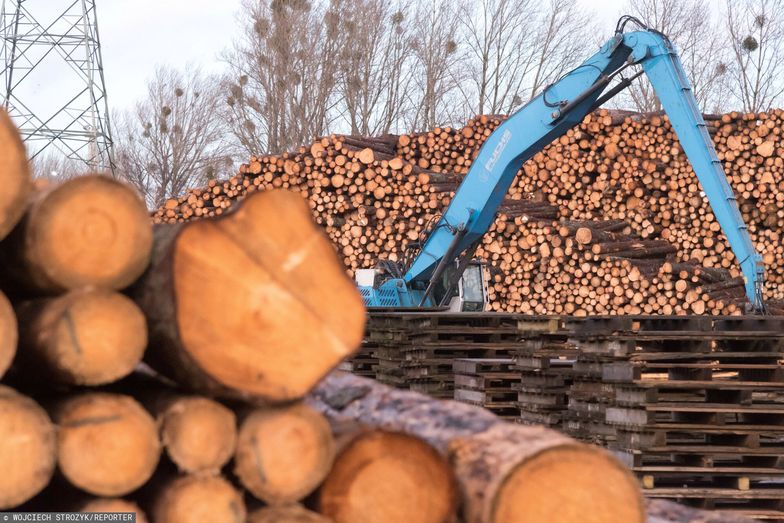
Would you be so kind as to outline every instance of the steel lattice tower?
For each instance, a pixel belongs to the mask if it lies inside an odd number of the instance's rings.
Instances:
[[[69,159],[84,162],[92,170],[114,171],[113,149],[96,11],[95,0],[2,0],[0,15],[0,30],[2,34],[2,66],[0,99],[19,127],[32,158],[55,149]]]

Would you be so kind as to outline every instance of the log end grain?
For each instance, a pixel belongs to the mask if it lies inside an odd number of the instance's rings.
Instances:
[[[152,245],[152,227],[145,205],[133,189],[119,181],[102,175],[89,175],[69,180],[56,186],[34,203],[26,218],[25,260],[31,267],[33,285],[51,292],[93,285],[120,290],[130,285],[142,274],[148,263]]]
[[[183,397],[174,401],[165,409],[160,417],[162,443],[168,455],[181,471],[189,473],[205,472],[216,473],[224,466],[235,452],[237,437],[236,418],[233,412],[219,403],[204,397]]]
[[[160,446],[155,421],[133,398],[117,394],[99,393],[87,393],[64,400],[56,409],[55,415],[58,426],[58,462],[61,472],[71,484],[91,494],[109,497],[125,495],[141,486],[152,476],[160,457]]]
[[[299,195],[281,189],[249,195],[236,210],[217,219],[189,223],[178,235],[173,253],[174,293],[176,298],[177,324],[182,348],[202,372],[228,389],[262,397],[271,401],[285,401],[302,397],[346,356],[355,352],[363,337],[365,317],[362,299],[339,262],[332,244],[312,220],[308,206]]]
[[[306,509],[300,505],[296,504],[279,507],[265,507],[252,512],[248,518],[248,523],[333,523],[331,519]]]
[[[296,404],[290,407],[253,410],[243,421],[240,427],[235,462],[235,471],[240,481],[251,494],[271,505],[284,505],[299,501],[313,491],[327,475],[334,460],[335,445],[329,424],[322,415],[304,404]]]
[[[6,112],[0,108],[0,186],[2,190],[0,194],[0,239],[4,238],[19,220],[24,212],[32,186],[31,175],[24,145],[15,126]]]
[[[92,289],[74,291],[56,299],[29,302],[20,306],[20,318],[25,319],[22,330],[22,344],[28,367],[41,365],[54,380],[71,385],[100,385],[113,382],[130,374],[141,359],[147,344],[146,318],[136,304],[124,295],[111,291]]]
[[[340,451],[333,468],[320,490],[318,496],[319,512],[330,518],[337,523],[363,523],[369,521],[380,522],[433,523],[452,521],[457,502],[457,490],[452,470],[444,458],[432,447],[418,438],[401,433],[376,430],[362,433],[356,436]]]
[[[18,330],[16,317],[10,303],[3,293],[0,291],[0,376],[1,378],[10,366],[16,353],[18,337]]]
[[[600,448],[582,444],[542,427],[528,427],[497,424],[487,431],[471,438],[454,442],[451,449],[465,492],[483,502],[472,504],[465,520],[470,523],[520,523],[530,521],[546,521],[550,523],[564,523],[577,521],[589,523],[643,523],[645,515],[641,493],[636,479],[625,467]]]
[[[554,523],[564,523],[578,521],[589,523],[644,522],[638,488],[634,480],[620,465],[614,465],[605,453],[595,448],[575,446],[544,452],[520,466],[516,472],[507,478],[498,495],[493,523],[507,523],[529,521],[546,521]]]
[[[136,503],[120,498],[95,498],[85,503],[79,508],[78,512],[98,512],[121,513],[136,513],[136,523],[149,523],[146,515],[139,507]]]
[[[26,502],[46,487],[54,472],[56,461],[56,437],[55,428],[45,411],[33,400],[5,386],[0,386],[0,467],[3,472],[0,476],[0,509],[9,509]]]
[[[151,513],[156,523],[193,523],[216,522],[241,522],[246,520],[246,508],[240,493],[226,480],[218,476],[209,476],[197,475],[177,478],[164,486],[154,502]]]

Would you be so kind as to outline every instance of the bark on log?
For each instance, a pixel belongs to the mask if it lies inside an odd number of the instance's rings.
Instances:
[[[275,408],[262,408],[251,411],[241,423],[235,459],[235,472],[241,483],[252,495],[270,505],[287,505],[301,500],[313,491],[329,473],[335,457],[335,443],[328,422],[320,413],[300,402],[291,406]]]
[[[54,416],[58,426],[58,462],[60,470],[71,484],[91,494],[108,497],[125,495],[140,487],[152,476],[160,457],[160,444],[154,419],[133,398],[119,394],[97,393],[85,393],[65,400],[54,408]]]
[[[136,514],[136,523],[148,523],[147,516],[136,503],[120,498],[95,498],[84,503],[76,510],[79,512],[98,512],[121,513],[126,513],[131,512]]]
[[[135,191],[126,184],[106,176],[89,175],[54,184],[34,195],[31,203],[22,220],[0,246],[0,282],[13,293],[30,294],[54,294],[70,289],[91,285],[112,289],[123,289],[135,281],[147,267],[152,243],[152,229],[145,205]]]
[[[167,481],[160,489],[149,511],[155,523],[194,523],[215,522],[238,523],[246,520],[246,508],[241,495],[230,483],[220,476],[191,475],[177,478]]]
[[[46,487],[54,472],[56,461],[56,437],[55,428],[44,409],[30,398],[22,395],[10,388],[0,385],[0,468],[3,472],[0,476],[0,510],[10,509],[27,501]]]
[[[719,511],[704,511],[685,506],[669,501],[656,499],[647,501],[648,523],[753,523],[754,520],[735,514]]]
[[[309,208],[297,194],[278,190],[250,195],[232,211],[212,220],[156,227],[154,262],[133,293],[147,316],[152,349],[146,353],[151,366],[189,388],[212,395],[261,398],[275,403],[303,397],[322,377],[359,346],[364,332],[364,307],[359,294],[338,263],[332,245],[311,220]]]
[[[382,430],[360,430],[345,435],[333,467],[320,489],[317,496],[319,511],[336,523],[363,523],[369,521],[380,523],[404,522],[411,523],[440,523],[454,520],[458,498],[457,488],[454,475],[445,458],[434,448],[419,438],[405,433]]]
[[[296,504],[279,507],[265,507],[256,510],[250,513],[248,519],[248,523],[333,523],[333,520],[315,512],[306,509],[300,505]]]
[[[169,457],[182,473],[196,473],[219,474],[222,467],[230,460],[236,449],[237,435],[237,421],[234,412],[217,402],[208,398],[195,396],[180,396],[166,398],[158,411],[158,422],[160,426],[161,441]]]
[[[10,367],[16,353],[18,340],[18,328],[17,319],[10,303],[3,293],[0,291],[0,379]]]
[[[95,289],[79,289],[56,298],[35,300],[21,304],[17,310],[20,321],[20,364],[24,373],[38,372],[57,383],[72,385],[100,385],[113,382],[130,374],[141,359],[147,344],[146,319],[134,302],[125,296],[112,291]]]
[[[0,186],[2,190],[0,194],[0,240],[4,238],[13,228],[22,216],[24,212],[32,186],[30,169],[25,149],[20,137],[18,131],[5,110],[0,109]]]
[[[602,449],[579,443],[558,433],[543,428],[506,424],[483,409],[449,401],[437,401],[416,393],[389,388],[373,381],[342,373],[332,373],[310,395],[310,401],[333,422],[352,420],[367,426],[399,431],[420,437],[448,456],[455,470],[464,499],[463,518],[468,523],[500,523],[509,521],[588,522],[641,522],[645,519],[641,495],[636,481],[629,471]]]

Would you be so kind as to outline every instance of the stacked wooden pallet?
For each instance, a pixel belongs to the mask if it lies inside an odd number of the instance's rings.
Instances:
[[[454,399],[461,402],[483,407],[501,418],[516,421],[519,416],[519,410],[517,404],[519,377],[518,373],[514,371],[514,359],[474,358],[460,358],[453,361],[454,383]]]
[[[557,317],[533,317],[517,319],[521,342],[515,353],[515,368],[519,373],[518,394],[519,422],[525,424],[541,424],[561,429],[569,397],[567,393],[572,382],[575,351],[568,343],[563,333],[563,321]]]
[[[616,429],[616,440],[609,445],[641,478],[648,496],[697,500],[702,506],[745,510],[758,516],[781,519],[784,515],[780,495],[784,486],[784,472],[780,460],[784,438],[784,407],[780,400],[784,385],[784,367],[780,364],[784,347],[784,322],[779,318],[701,320],[693,318],[672,319],[665,321],[627,319],[627,324],[612,326],[613,336],[603,340],[596,336],[582,349],[609,358],[603,365],[603,382],[612,386],[614,393],[612,404],[606,411],[606,423]]]
[[[491,303],[492,310],[541,314],[737,314],[743,310],[744,298],[738,267],[666,118],[661,116],[599,111],[526,163],[477,254],[492,264]],[[231,202],[259,189],[275,187],[293,188],[309,199],[315,217],[337,245],[348,271],[375,266],[380,257],[405,262],[407,246],[421,240],[428,227],[444,208],[487,136],[503,121],[503,117],[477,117],[461,129],[443,128],[420,134],[369,138],[330,136],[283,155],[253,158],[232,179],[210,184],[168,202],[154,215],[156,221],[171,222],[223,213]],[[784,127],[781,110],[755,115],[732,114],[709,118],[709,128],[740,201],[742,213],[769,269],[768,298],[783,299],[784,272],[780,242],[784,220],[779,209],[784,193],[780,149],[776,138]]]

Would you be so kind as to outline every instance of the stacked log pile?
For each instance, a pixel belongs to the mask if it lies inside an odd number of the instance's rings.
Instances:
[[[735,260],[665,116],[599,111],[527,162],[509,192],[507,200],[477,255],[491,262],[495,270],[491,292],[492,310],[556,314],[677,313],[736,314],[744,307],[742,284]],[[408,247],[421,239],[435,218],[442,212],[487,136],[504,120],[499,116],[481,116],[460,129],[440,128],[426,133],[375,138],[330,136],[282,155],[255,157],[228,181],[215,181],[169,201],[153,215],[156,222],[175,222],[224,213],[232,201],[256,190],[280,187],[295,189],[308,199],[316,220],[336,244],[349,272],[374,266],[380,257],[405,262]],[[779,137],[784,126],[784,110],[766,113],[707,116],[709,129],[754,240],[768,267],[767,299],[784,300],[781,236],[784,222],[784,165]],[[583,229],[595,234],[586,243]]]
[[[0,340],[3,347],[0,398],[0,510],[125,510],[138,512],[139,520],[166,523],[267,521],[400,522],[502,522],[523,519],[538,521],[642,522],[646,518],[638,484],[626,468],[606,452],[540,427],[524,427],[506,423],[483,409],[434,400],[346,375],[326,375],[359,346],[366,322],[360,296],[300,196],[286,191],[262,191],[217,218],[152,228],[140,200],[127,186],[97,174],[36,190],[19,213],[3,202],[9,235],[0,243],[4,297],[0,303]],[[29,178],[23,163],[0,167],[0,183]]]

